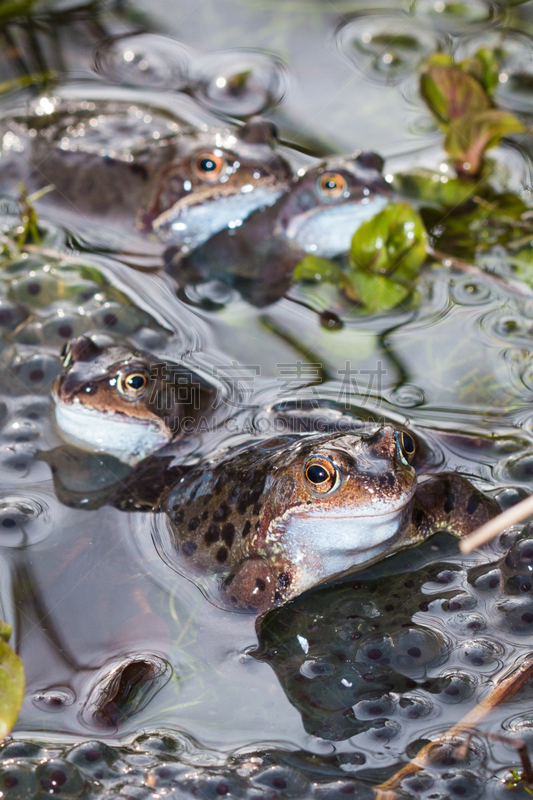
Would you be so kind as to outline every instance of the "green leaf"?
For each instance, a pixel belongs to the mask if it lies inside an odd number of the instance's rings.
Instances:
[[[527,216],[529,209],[520,197],[511,193],[495,193],[486,186],[482,196],[475,195],[471,204],[453,209],[443,217],[442,211],[426,207],[423,210],[424,221],[430,234],[433,246],[438,250],[459,258],[470,260],[496,246],[509,248],[528,234],[533,238],[533,221],[528,222]]]
[[[411,292],[410,288],[384,276],[371,274],[363,272],[352,271],[342,276],[342,283],[345,294],[351,299],[362,303],[369,311],[374,313],[386,311],[396,306],[406,298]]]
[[[475,78],[482,86],[490,96],[498,84],[499,79],[500,67],[499,62],[493,50],[488,47],[483,47],[472,56],[460,62],[459,66]]]
[[[466,174],[475,175],[479,172],[483,155],[486,150],[498,144],[503,137],[515,133],[523,133],[526,129],[522,122],[510,112],[496,109],[489,109],[479,112],[469,112],[460,118],[453,121],[448,130],[444,145],[446,151],[455,162],[457,169]]]
[[[482,86],[474,77],[458,67],[426,63],[420,71],[420,92],[426,103],[441,125],[447,126],[451,121],[466,114],[485,110],[491,108],[491,101]]]
[[[353,236],[350,254],[352,270],[369,272],[390,277],[394,273],[395,278],[411,280],[417,277],[420,268],[426,257],[426,246],[427,234],[420,215],[410,204],[403,202],[395,202],[390,204],[375,216],[362,224]]]
[[[295,281],[302,280],[316,282],[327,281],[337,283],[339,278],[340,270],[339,266],[333,262],[308,253],[299,263],[295,268],[293,276]]]
[[[442,207],[454,207],[462,205],[471,197],[476,190],[476,186],[469,180],[449,176],[446,172],[436,172],[424,169],[414,169],[416,170],[395,175],[392,183],[392,187],[395,193],[416,201],[421,204]]]
[[[18,655],[7,644],[6,638],[11,627],[0,621],[0,741],[8,734],[15,723],[24,697],[25,680],[22,662]]]
[[[12,626],[9,625],[1,620],[0,621],[0,639],[7,643],[8,642],[12,632]]]

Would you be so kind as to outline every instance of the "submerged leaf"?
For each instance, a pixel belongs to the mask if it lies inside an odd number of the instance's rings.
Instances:
[[[496,246],[508,247],[528,235],[533,236],[533,222],[527,219],[529,209],[520,197],[511,193],[492,194],[487,190],[483,196],[476,195],[470,203],[462,207],[457,207],[443,217],[442,212],[428,207],[423,209],[424,220],[435,248],[450,255],[465,259],[474,259],[476,255],[487,251]]]
[[[490,109],[475,113],[468,113],[456,120],[451,124],[447,133],[444,145],[446,151],[455,162],[458,167],[463,173],[475,175],[480,171],[483,154],[486,150],[498,144],[503,137],[511,134],[524,132],[525,128],[521,121],[510,112],[496,109]]]
[[[294,281],[303,280],[317,282],[324,281],[337,282],[339,277],[340,268],[336,263],[319,257],[312,254],[306,254],[295,268],[293,275]]]
[[[394,176],[392,185],[395,192],[425,205],[432,205],[442,207],[454,207],[462,205],[470,199],[476,190],[476,186],[471,181],[456,177],[450,177],[445,173],[422,169],[401,173]]]
[[[394,273],[394,278],[411,280],[417,277],[419,269],[425,260],[427,235],[421,217],[412,206],[404,202],[395,202],[390,204],[375,216],[361,225],[354,235],[350,252],[352,269],[358,272],[362,270],[389,277]]]
[[[15,723],[23,700],[25,684],[24,673],[22,662],[18,655],[6,644],[11,631],[11,627],[0,621],[0,741],[7,735]]]
[[[395,307],[411,293],[412,289],[385,276],[365,273],[361,271],[352,271],[343,276],[343,286],[345,294],[351,299],[360,302],[371,312],[383,312]]]
[[[0,621],[0,639],[7,643],[8,642],[12,632],[12,626],[9,625],[1,620]]]
[[[449,66],[431,63],[426,63],[423,67],[420,74],[420,91],[429,108],[441,124],[446,126],[452,121],[468,113],[471,114],[491,108],[491,100],[477,79],[457,66]]]

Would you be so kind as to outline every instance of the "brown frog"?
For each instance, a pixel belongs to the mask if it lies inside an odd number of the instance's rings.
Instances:
[[[454,472],[419,479],[412,464],[416,443],[410,434],[387,425],[369,434],[329,433],[324,435],[286,436],[250,444],[215,461],[186,471],[164,495],[159,506],[169,517],[174,540],[184,559],[202,569],[222,573],[224,594],[231,605],[261,610],[286,601],[339,574],[359,569],[405,546],[416,544],[442,529],[462,537],[499,512],[498,505]]]
[[[258,306],[266,305],[282,297],[291,284],[295,267],[307,253],[328,259],[340,255],[349,250],[353,235],[362,222],[378,213],[387,203],[392,190],[382,175],[383,160],[377,154],[367,152],[351,157],[333,157],[299,173],[289,192],[284,194],[270,207],[257,210],[248,217],[246,225],[223,229],[188,255],[180,248],[168,248],[166,269],[181,286],[205,280],[217,279],[236,287],[247,300]]]
[[[174,440],[178,440],[183,435],[185,421],[192,426],[200,416],[207,413],[215,395],[212,387],[200,376],[185,367],[175,363],[158,361],[147,354],[116,344],[106,336],[93,337],[81,336],[67,344],[63,351],[63,372],[55,381],[53,392],[56,421],[61,431],[68,439],[93,451],[108,453],[129,464],[134,464]]]
[[[285,601],[337,575],[360,568],[403,547],[414,544],[443,529],[462,537],[499,512],[497,504],[456,473],[418,477],[414,465],[416,442],[408,432],[388,425],[368,433],[334,432],[306,435],[293,434],[250,443],[192,466],[181,466],[168,457],[151,456],[140,462],[105,499],[123,509],[165,511],[170,523],[173,554],[178,552],[191,569],[220,574],[226,600],[233,606],[262,610]],[[146,358],[117,347],[98,350],[94,341],[82,336],[66,351],[63,374],[55,385],[56,419],[62,431],[88,448],[109,453],[132,465],[171,439],[185,409],[173,393],[177,382],[165,375],[153,379]],[[162,415],[156,398],[164,398],[166,413]],[[195,379],[185,372],[186,386]],[[203,389],[201,397],[210,398],[208,387]]]
[[[286,191],[292,179],[292,171],[286,160],[275,151],[277,135],[274,125],[261,118],[252,118],[238,128],[215,128],[205,125],[195,126],[162,110],[120,101],[58,101],[53,98],[42,98],[27,115],[13,115],[0,122],[0,161],[3,190],[15,189],[17,180],[24,180],[28,187],[50,184],[56,187],[52,199],[85,214],[95,214],[133,226],[135,219],[144,232],[155,232],[160,238],[188,251],[237,220],[241,221],[258,208],[272,205]]]

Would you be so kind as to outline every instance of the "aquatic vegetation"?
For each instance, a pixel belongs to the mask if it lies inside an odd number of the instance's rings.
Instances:
[[[307,453],[291,474],[311,491],[295,514],[286,472],[272,494],[275,457],[288,462],[312,441],[330,442],[385,429],[416,440],[417,450],[376,482],[377,451],[356,454],[359,495],[373,511],[390,499],[400,470],[414,469],[432,521],[471,520],[482,506],[509,508],[531,493],[533,469],[533,232],[531,196],[531,4],[487,0],[392,2],[386,8],[310,0],[205,0],[188,16],[176,14],[177,0],[147,1],[55,1],[1,4],[0,276],[0,617],[11,623],[28,682],[13,736],[0,745],[0,792],[3,798],[197,797],[375,799],[394,789],[405,800],[435,797],[492,800],[528,796],[531,780],[514,741],[532,741],[530,686],[475,717],[487,698],[531,665],[533,543],[532,526],[514,527],[481,551],[462,556],[456,540],[443,532],[317,588],[314,582],[356,562],[351,516],[319,517],[354,486],[353,472],[339,470],[340,450]],[[292,539],[260,551],[237,576],[238,548],[266,514],[291,526]],[[207,389],[184,436],[175,436],[196,377]],[[53,381],[68,371],[69,425],[55,415]],[[143,448],[141,416],[163,433]],[[416,530],[433,531],[414,502]],[[287,587],[303,563],[312,579]],[[478,720],[466,735],[454,736],[463,719]]]
[[[23,701],[25,684],[23,664],[21,660],[8,644],[12,631],[11,627],[0,620],[0,742],[6,737],[15,723]]]
[[[495,53],[488,48],[483,48],[474,55],[456,64],[451,56],[440,53],[433,54],[420,68],[420,92],[445,135],[444,148],[452,160],[458,174],[476,177],[481,169],[485,151],[498,144],[502,138],[511,134],[524,133],[527,129],[523,122],[510,111],[495,108],[491,96],[498,82],[499,66]]]

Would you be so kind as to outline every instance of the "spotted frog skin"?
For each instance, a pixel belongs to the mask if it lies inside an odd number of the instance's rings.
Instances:
[[[56,188],[51,199],[85,214],[97,214],[133,227],[134,220],[144,232],[157,234],[159,238],[187,252],[237,220],[242,221],[257,208],[272,205],[286,191],[292,179],[292,171],[286,160],[276,152],[276,130],[272,124],[260,118],[251,118],[243,126],[232,129],[192,125],[161,110],[121,102],[57,101],[44,98],[28,116],[13,115],[0,123],[0,164],[4,189],[10,177],[16,192],[16,181],[24,180],[28,187],[51,184]],[[28,175],[28,160],[34,167],[33,174]],[[14,166],[19,150],[19,174]]]
[[[124,509],[139,508],[140,497],[148,486],[151,507],[167,513],[175,546],[192,569],[220,573],[224,595],[228,605],[262,612],[344,572],[352,572],[403,547],[418,543],[441,529],[462,537],[499,512],[498,505],[455,472],[418,478],[412,463],[416,445],[410,434],[387,425],[367,435],[344,432],[305,436],[291,435],[254,443],[218,459],[215,463],[188,468],[172,467],[164,480],[155,456],[139,465],[119,492],[115,504]],[[161,498],[155,502],[152,489],[157,485]]]
[[[178,440],[184,433],[183,421],[188,420],[192,426],[197,418],[207,412],[214,398],[213,389],[200,376],[177,364],[157,361],[145,353],[121,346],[104,336],[94,337],[80,336],[67,345],[63,353],[63,370],[54,383],[53,395],[57,425],[67,438],[91,450],[110,454],[129,464],[134,464],[172,441]]]
[[[205,280],[219,279],[237,288],[247,300],[258,306],[267,305],[282,297],[290,285],[295,267],[307,253],[328,259],[348,251],[354,233],[363,221],[375,215],[386,205],[391,193],[390,187],[381,174],[383,162],[377,154],[366,152],[350,158],[333,157],[299,174],[288,193],[283,194],[274,205],[253,212],[241,228],[222,230],[188,256],[178,249],[168,251],[166,268],[180,286]]]

